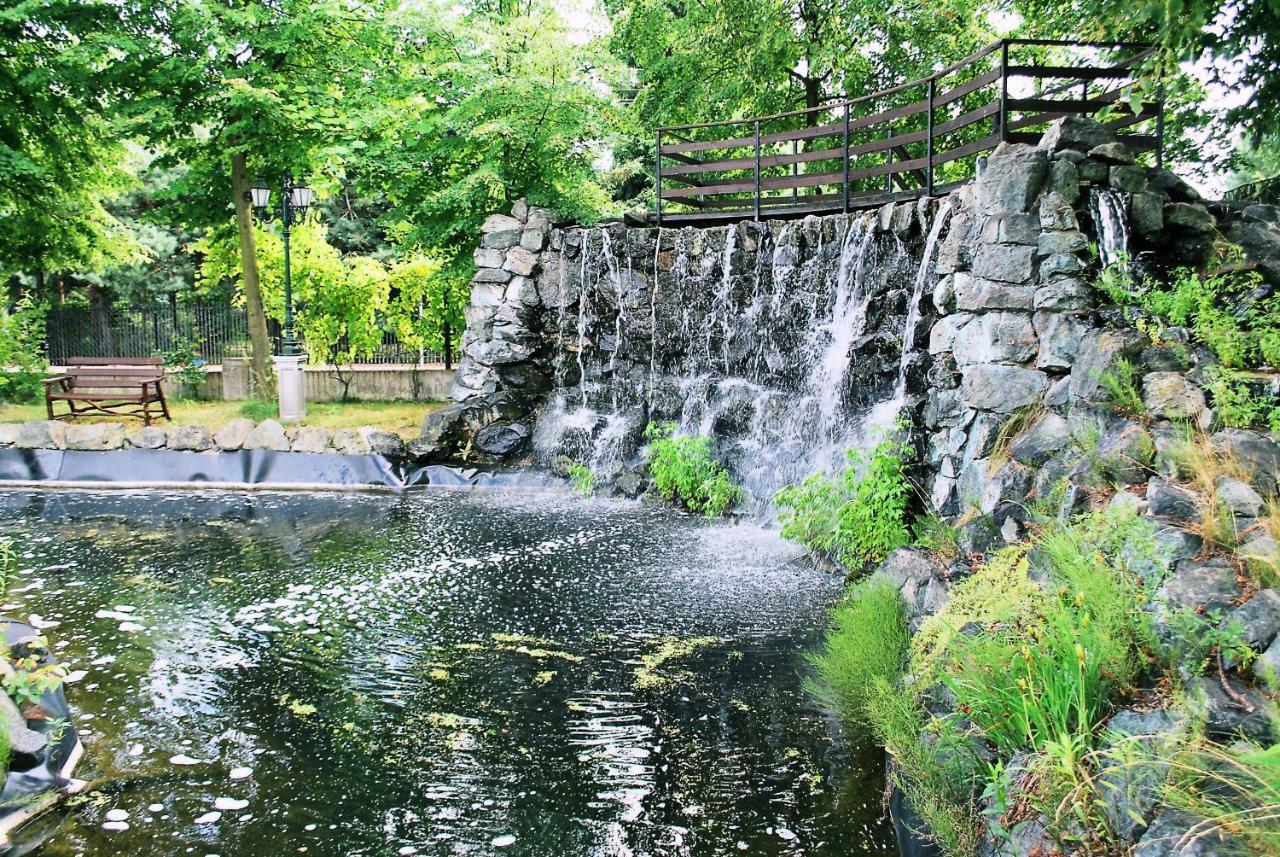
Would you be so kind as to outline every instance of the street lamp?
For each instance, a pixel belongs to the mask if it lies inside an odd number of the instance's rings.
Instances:
[[[271,189],[263,186],[252,187],[245,195],[257,211],[260,220],[268,220],[277,217],[281,220],[284,255],[285,312],[281,354],[273,359],[277,370],[280,416],[282,422],[300,421],[305,415],[303,364],[305,357],[300,351],[294,330],[291,276],[291,227],[304,221],[312,201],[312,190],[308,187],[295,184],[291,171],[286,170],[282,177],[280,205],[278,211],[273,211],[270,205]]]

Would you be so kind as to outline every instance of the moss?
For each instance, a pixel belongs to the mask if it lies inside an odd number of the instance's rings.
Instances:
[[[651,690],[685,681],[690,675],[687,671],[673,670],[664,675],[660,672],[667,667],[670,662],[687,657],[699,649],[711,646],[721,641],[715,637],[679,638],[670,637],[663,639],[655,651],[641,657],[641,667],[636,668],[634,686],[639,690]]]

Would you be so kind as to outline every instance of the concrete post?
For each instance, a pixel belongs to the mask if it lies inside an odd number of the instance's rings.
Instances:
[[[304,369],[305,355],[283,355],[273,357],[276,371],[279,408],[279,418],[282,423],[291,423],[301,421],[305,416],[305,382]]]

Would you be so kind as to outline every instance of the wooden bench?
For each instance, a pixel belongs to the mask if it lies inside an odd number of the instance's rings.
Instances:
[[[149,426],[156,406],[165,419],[171,419],[161,386],[165,378],[162,358],[109,358],[70,357],[64,374],[45,379],[45,394],[48,418],[52,420],[96,415],[139,417]],[[55,401],[66,402],[68,413],[55,415],[54,406]]]

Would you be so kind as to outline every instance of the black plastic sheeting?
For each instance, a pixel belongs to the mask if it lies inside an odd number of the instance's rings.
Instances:
[[[351,455],[335,453],[301,453],[255,450],[208,452],[132,449],[92,451],[0,448],[0,487],[7,483],[137,487],[157,486],[168,487],[194,486],[240,488],[248,486],[315,489],[330,488],[398,490],[408,487],[512,487],[535,488],[563,484],[563,480],[526,471],[492,472],[438,465],[418,467],[375,455]]]

